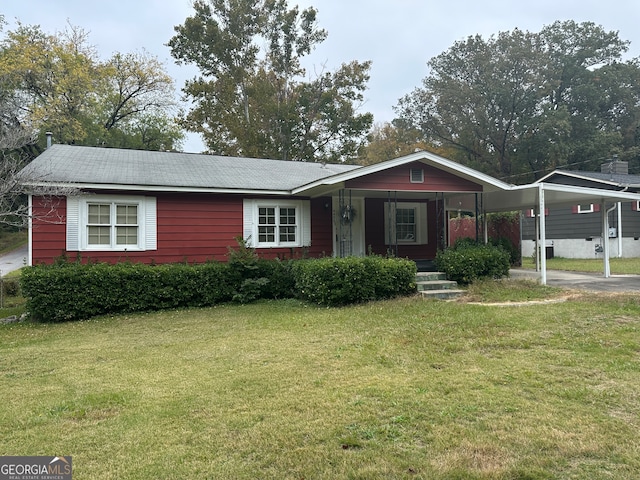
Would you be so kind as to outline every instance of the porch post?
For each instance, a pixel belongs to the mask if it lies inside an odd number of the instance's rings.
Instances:
[[[536,205],[533,209],[533,213],[535,228],[535,242],[534,247],[535,267],[537,272],[541,271],[540,270],[540,226],[539,209],[539,205]]]
[[[606,205],[603,199],[600,206],[602,218],[602,235],[604,271],[604,277],[608,279],[611,275],[610,270],[610,263],[609,259],[610,253],[609,230],[608,213],[609,213],[606,209]]]
[[[487,216],[486,211],[483,211],[483,240],[485,245],[489,244],[488,243],[488,220]]]
[[[617,201],[617,236],[618,248],[617,257],[622,259],[623,255],[623,239],[622,234],[623,236],[622,226],[623,228],[622,221],[622,203]]]
[[[539,222],[540,228],[540,241],[541,245],[540,252],[541,278],[541,284],[545,286],[547,282],[546,261],[546,222],[544,214],[545,210],[544,183],[539,183],[539,203],[538,208],[540,213],[536,216],[540,218]]]
[[[475,238],[476,243],[478,243],[479,239],[479,228],[478,219],[479,215],[478,200],[478,195],[479,194],[475,193],[475,227],[476,231]]]

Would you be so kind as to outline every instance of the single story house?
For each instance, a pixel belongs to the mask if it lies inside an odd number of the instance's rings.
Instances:
[[[52,145],[21,172],[22,182],[34,186],[60,187],[72,192],[63,196],[29,195],[32,220],[29,235],[29,264],[50,263],[62,255],[107,262],[128,261],[150,263],[225,261],[229,248],[237,247],[237,238],[243,239],[262,256],[280,258],[388,254],[413,259],[420,265],[430,262],[447,243],[448,212],[462,209],[478,213],[543,208],[547,204],[640,200],[640,195],[598,189],[546,184],[513,186],[425,150],[370,166],[341,165],[216,156],[185,153],[144,151],[64,145]],[[541,238],[544,242],[544,221]]]
[[[602,212],[599,203],[585,203],[560,206],[545,209],[546,233],[546,251],[548,256],[557,256],[567,258],[603,258],[603,244],[601,220]],[[625,192],[632,192],[636,193],[640,191],[640,176],[628,174],[628,163],[615,159],[610,162],[603,164],[600,172],[556,170],[537,181],[540,182]],[[611,256],[622,258],[640,257],[640,205],[637,201],[614,202],[606,210],[609,227],[607,233],[611,246]],[[533,209],[526,209],[522,224],[522,256],[529,256],[533,254],[536,236]]]

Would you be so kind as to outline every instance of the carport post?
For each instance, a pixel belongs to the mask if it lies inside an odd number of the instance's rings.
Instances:
[[[539,251],[541,272],[540,283],[545,286],[547,282],[546,261],[546,220],[544,215],[545,207],[544,184],[540,182],[539,187],[539,193],[538,198],[539,202],[538,209],[539,214],[537,216],[539,219],[540,247]]]
[[[609,259],[610,253],[609,228],[608,215],[609,212],[606,209],[606,205],[603,199],[600,207],[602,218],[602,242],[603,246],[604,266],[604,277],[608,279],[611,275],[610,270],[610,263]]]

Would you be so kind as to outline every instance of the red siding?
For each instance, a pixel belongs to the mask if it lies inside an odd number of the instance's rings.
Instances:
[[[481,192],[483,187],[470,181],[419,162],[414,162],[409,164],[346,181],[345,188],[358,189],[367,189],[385,191],[417,191],[440,192]],[[424,173],[424,183],[410,183],[410,173],[412,169],[422,169]]]
[[[51,206],[42,204],[42,199],[34,198],[34,218],[32,236],[33,264],[50,263],[63,254],[74,260],[79,255],[84,260],[101,261],[113,263],[126,260],[144,263],[171,263],[180,262],[201,263],[213,259],[225,262],[229,247],[237,247],[236,237],[243,235],[243,197],[231,195],[178,194],[157,194],[157,250],[140,252],[84,252],[66,251],[66,199],[59,201],[54,215],[46,216]],[[330,197],[311,200],[312,222],[312,245],[306,249],[294,248],[258,249],[259,255],[268,258],[330,255],[332,251]]]

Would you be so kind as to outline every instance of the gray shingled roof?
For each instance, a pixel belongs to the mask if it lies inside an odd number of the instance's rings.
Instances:
[[[245,190],[288,191],[315,181],[362,167],[351,165],[342,165],[231,157],[185,153],[163,152],[62,145],[52,145],[24,169],[22,174],[31,181],[53,183],[121,185],[131,186]]]
[[[626,174],[608,173],[584,171],[559,171],[578,176],[589,178],[596,180],[615,183],[622,186],[635,185],[640,185],[640,175]]]

